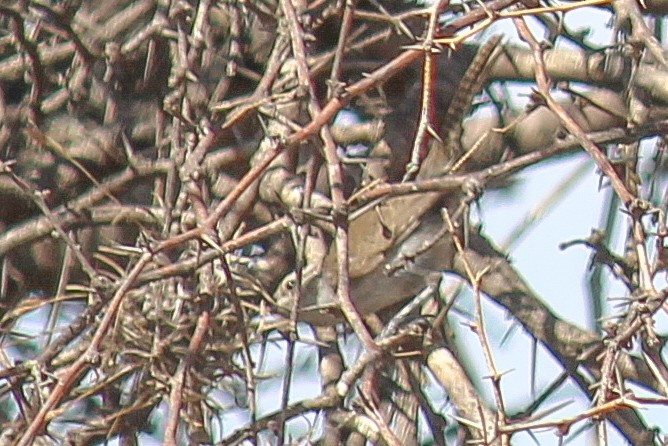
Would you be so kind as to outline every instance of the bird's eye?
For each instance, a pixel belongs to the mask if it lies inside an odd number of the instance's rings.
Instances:
[[[286,283],[286,287],[288,291],[295,289],[297,284],[295,279],[289,279]]]

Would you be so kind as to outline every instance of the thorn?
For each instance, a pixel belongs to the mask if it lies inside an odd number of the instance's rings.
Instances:
[[[443,143],[443,140],[434,128],[430,125],[428,125],[426,129],[428,134],[433,138],[440,143]]]

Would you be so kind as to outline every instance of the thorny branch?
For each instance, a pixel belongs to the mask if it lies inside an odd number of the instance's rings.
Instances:
[[[664,404],[668,369],[660,356],[664,342],[653,322],[668,293],[655,287],[655,277],[665,269],[665,211],[648,204],[663,186],[661,166],[647,179],[636,152],[621,149],[667,131],[666,112],[655,104],[668,101],[668,72],[661,47],[634,3],[614,1],[616,34],[628,40],[605,49],[562,31],[583,49],[545,48],[523,24],[526,16],[540,16],[545,24],[575,9],[607,6],[607,0],[588,0],[556,5],[500,0],[462,5],[439,1],[425,9],[401,2],[371,1],[154,2],[125,0],[117,2],[25,2],[0,9],[0,402],[9,409],[0,419],[0,444],[28,445],[47,440],[84,445],[117,437],[120,443],[137,438],[166,407],[164,441],[229,444],[271,436],[280,444],[296,440],[288,420],[323,418],[324,434],[314,427],[304,435],[340,444],[356,436],[386,444],[418,444],[418,413],[425,413],[436,445],[459,440],[511,445],[515,434],[551,427],[562,438],[575,424],[597,423],[600,444],[606,444],[610,424],[632,444],[650,444],[654,439],[639,409]],[[624,255],[599,242],[583,243],[594,252],[592,266],[609,267],[629,290],[619,315],[611,317],[602,336],[579,328],[546,307],[517,271],[469,219],[470,207],[487,188],[506,188],[525,167],[577,154],[582,146],[622,203],[631,227]],[[556,359],[593,407],[559,419],[527,397],[528,412],[514,418],[496,364],[494,338],[484,317],[488,300],[499,305]],[[297,402],[293,400],[304,345],[320,346],[327,379],[322,395]],[[477,333],[493,391],[493,408],[465,364],[476,359],[473,349],[457,347],[455,332],[462,319]],[[474,290],[474,322],[457,312],[462,296],[439,296],[441,272],[455,273]],[[356,335],[362,352],[334,359],[348,337],[331,334],[312,341],[298,320]],[[500,83],[507,80],[534,81],[537,89],[525,110],[516,110]],[[512,19],[527,48],[482,32],[507,18]],[[274,379],[283,386],[279,412],[265,416],[263,388]],[[248,411],[247,424],[231,434],[223,416],[232,406]],[[424,390],[429,370],[450,403],[444,407]],[[567,99],[554,100],[555,88],[570,80],[598,87],[582,91],[565,88]],[[280,370],[271,369],[276,347],[286,352]],[[654,393],[642,399],[630,391],[629,382]],[[636,341],[642,343],[642,357],[629,353]],[[325,358],[341,367],[337,373],[326,370]],[[478,105],[492,117],[475,113]],[[344,111],[355,117],[343,123]]]

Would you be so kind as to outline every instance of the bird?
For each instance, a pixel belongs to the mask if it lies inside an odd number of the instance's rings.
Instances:
[[[368,207],[357,217],[349,221],[348,231],[349,276],[352,301],[361,315],[380,311],[406,301],[426,286],[437,284],[454,257],[453,235],[461,236],[461,226],[455,222],[468,215],[468,204],[478,196],[480,185],[468,184],[458,193],[450,193],[448,197],[437,191],[421,191],[406,195],[387,197]],[[342,321],[336,296],[337,272],[337,251],[332,242],[322,260],[305,266],[300,289],[295,272],[290,273],[280,282],[274,294],[278,308],[286,314],[293,306],[298,294],[299,298],[298,319],[314,325],[329,325],[335,320]],[[417,175],[418,180],[427,179],[446,174],[455,161],[451,156],[461,156],[462,119],[469,111],[474,96],[479,92],[484,79],[485,68],[492,58],[501,39],[492,37],[489,42],[480,47],[465,71],[442,119],[450,127],[442,141],[432,140],[430,149]],[[457,210],[458,215],[450,215],[450,221],[444,220],[442,209]]]

